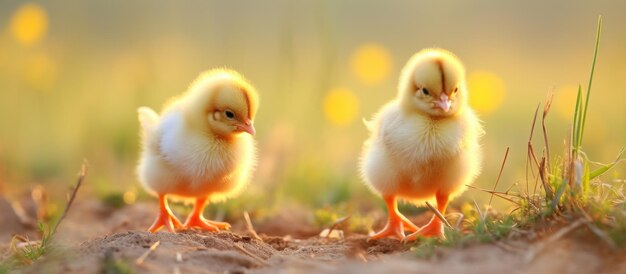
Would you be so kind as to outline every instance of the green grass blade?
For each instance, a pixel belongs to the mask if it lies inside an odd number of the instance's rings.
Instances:
[[[561,198],[565,191],[566,187],[568,184],[568,182],[564,180],[563,180],[559,186],[556,192],[556,194],[554,198],[551,203],[551,213],[554,213],[556,210]]]
[[[582,88],[580,84],[578,86],[577,98],[576,101],[574,116],[573,128],[572,133],[571,144],[574,149],[575,154],[579,153],[578,152],[578,140],[580,125],[579,126],[580,121],[581,109],[581,104]]]
[[[593,179],[605,173],[613,167],[615,166],[615,163],[611,163],[611,164],[606,165],[594,170],[590,172],[589,177],[589,179]]]
[[[584,167],[582,176],[581,181],[582,179],[582,189],[583,197],[582,201],[588,201],[588,198],[590,190],[590,181],[591,179],[589,165],[588,161],[584,161]]]
[[[616,160],[609,164],[603,166],[590,172],[589,177],[589,179],[593,179],[605,173],[612,168],[618,163],[622,160],[621,158],[623,154],[626,150],[626,147],[623,147],[618,154],[616,158]]]
[[[602,18],[603,17],[599,16],[598,21],[598,25],[595,44],[594,55],[592,65],[588,87],[583,111],[582,115],[582,125],[580,129],[580,134],[579,134],[577,146],[580,147],[582,144],[583,137],[588,106],[593,77],[594,75],[596,62],[597,60],[597,55],[599,47],[600,38],[602,25]]]

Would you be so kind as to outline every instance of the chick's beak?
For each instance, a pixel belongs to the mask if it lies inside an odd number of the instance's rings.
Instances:
[[[246,132],[250,134],[251,135],[255,135],[256,132],[251,120],[247,120],[237,125],[237,130],[241,131],[242,132]]]
[[[435,101],[436,105],[437,106],[443,110],[444,112],[448,112],[449,111],[451,106],[451,102],[447,94],[443,92],[438,101]]]

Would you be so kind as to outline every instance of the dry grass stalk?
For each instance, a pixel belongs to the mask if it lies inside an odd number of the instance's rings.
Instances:
[[[81,167],[78,178],[77,182],[70,196],[66,206],[61,216],[55,225],[51,233],[51,236],[55,234],[60,224],[64,219],[67,215],[74,201],[78,191],[83,182],[88,170],[88,165],[86,161],[84,161]]]
[[[240,243],[234,243],[233,247],[234,246],[235,247],[243,253],[250,257],[254,259],[258,262],[264,266],[269,266],[269,265],[266,261],[254,254],[249,251],[242,246],[241,247]]]
[[[501,241],[495,241],[494,244],[504,250],[510,252],[514,253],[519,254],[523,253],[525,250],[521,248],[511,245]]]
[[[357,256],[359,259],[366,263],[368,262],[368,261],[364,254],[362,253],[358,253]]]
[[[507,146],[504,158],[500,169],[494,186],[493,191],[495,191],[498,185],[504,167],[506,163],[510,147]],[[491,206],[494,194],[492,191],[489,202],[489,206]]]
[[[480,209],[480,208],[475,200],[473,200],[474,205],[481,219],[481,220],[485,220],[483,219],[487,216],[483,215],[483,214],[481,210]]]
[[[348,215],[350,216],[347,216],[340,218],[333,223],[328,230],[328,233],[326,234],[326,238],[330,238],[329,237],[334,230],[340,225],[348,220],[352,216]]]
[[[552,244],[566,235],[589,221],[584,218],[581,218],[569,225],[561,229],[546,239],[540,242],[533,247],[529,249],[525,259],[528,263],[532,261],[536,256],[538,254],[542,251],[548,246]]]
[[[150,248],[139,257],[135,262],[136,265],[139,266],[143,264],[146,259],[160,244],[160,240],[150,246]]]
[[[587,225],[587,226],[593,234],[605,243],[612,249],[617,250],[618,248],[617,244],[616,244],[606,232],[602,230],[592,223],[590,222],[589,222],[585,224]]]
[[[492,194],[497,197],[501,198],[515,204],[519,206],[521,204],[520,203],[506,196],[508,196],[520,198],[522,198],[517,195],[511,194],[507,192],[501,192],[484,189],[471,185],[465,185],[468,187],[474,189]]]
[[[528,182],[529,178],[529,168],[531,173],[532,177],[535,177],[534,171],[532,165],[529,165],[531,162],[532,157],[531,154],[534,154],[534,151],[532,143],[532,139],[534,132],[536,120],[539,108],[541,104],[539,103],[535,111],[532,122],[531,127],[530,135],[529,135],[527,147],[528,149],[527,154],[526,167],[525,165],[526,173],[526,187],[527,195],[529,192],[529,186]]]
[[[31,228],[35,228],[37,225],[37,220],[36,220],[29,215],[24,208],[19,202],[15,201],[11,201],[10,204],[15,216],[17,216],[19,220],[21,225]]]
[[[619,249],[618,248],[617,244],[615,243],[607,233],[599,228],[595,225],[593,224],[593,220],[591,216],[583,209],[579,208],[581,213],[587,222],[586,224],[590,231],[597,237],[601,240],[605,242],[609,247],[615,250]]]
[[[542,127],[546,152],[545,154],[547,158],[547,162],[546,164],[547,170],[551,170],[550,167],[550,152],[548,138],[547,129],[545,124],[546,118],[548,114],[554,97],[554,93],[550,93],[546,102],[544,106],[543,114],[542,119]]]
[[[454,230],[455,229],[447,220],[438,209],[433,206],[428,202],[426,202],[426,204],[434,213],[445,225]]]
[[[44,220],[48,219],[49,215],[47,208],[48,200],[48,196],[45,189],[42,185],[37,185],[32,189],[31,193],[31,197],[35,205],[37,213],[37,220],[42,221],[46,221]]]
[[[244,210],[243,214],[246,225],[246,228],[249,233],[256,239],[260,241],[263,241],[261,237],[258,235],[253,226],[248,212]]]

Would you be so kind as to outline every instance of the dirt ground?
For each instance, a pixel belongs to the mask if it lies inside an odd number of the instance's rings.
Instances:
[[[626,255],[611,251],[596,241],[578,241],[569,236],[544,246],[541,241],[533,242],[516,241],[471,246],[459,249],[439,248],[429,259],[420,259],[415,254],[414,247],[389,239],[368,242],[366,235],[350,234],[343,238],[330,239],[310,235],[319,233],[307,223],[306,212],[283,214],[254,225],[262,239],[256,239],[246,231],[243,221],[233,223],[233,230],[214,233],[191,231],[175,233],[160,232],[154,234],[145,232],[156,213],[157,205],[150,203],[140,203],[118,209],[113,209],[92,201],[78,201],[59,228],[50,252],[36,263],[18,270],[24,273],[121,273],[110,270],[115,265],[130,269],[135,273],[398,273],[402,272],[419,273],[626,273]],[[0,226],[0,259],[10,255],[9,241],[14,233],[36,237],[32,229],[23,227],[5,200],[0,199],[0,212],[3,222]],[[147,251],[158,242],[153,251]],[[137,262],[143,256],[143,262]]]

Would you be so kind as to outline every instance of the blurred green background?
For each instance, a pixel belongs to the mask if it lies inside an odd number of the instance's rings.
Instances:
[[[591,160],[611,162],[626,140],[626,89],[626,1],[479,1],[451,2],[354,0],[350,1],[98,1],[48,1],[28,2],[7,0],[0,2],[0,180],[10,194],[37,184],[63,192],[71,185],[83,159],[90,161],[87,194],[104,197],[111,193],[121,193],[128,204],[144,195],[133,171],[138,158],[138,125],[135,108],[145,105],[157,109],[170,97],[181,93],[202,70],[225,66],[241,72],[260,90],[261,104],[256,123],[260,157],[259,166],[244,199],[232,202],[248,207],[262,206],[271,201],[294,201],[313,207],[341,205],[352,209],[381,205],[358,178],[357,159],[367,133],[362,121],[395,96],[398,74],[406,59],[422,48],[437,46],[451,50],[466,63],[472,103],[484,121],[487,134],[483,140],[485,154],[484,171],[475,184],[489,189],[493,185],[507,145],[511,150],[499,189],[505,189],[511,184],[525,185],[524,168],[528,135],[534,109],[551,91],[556,95],[548,123],[552,152],[560,152],[571,121],[577,84],[587,85],[593,51],[597,16],[603,15],[604,27],[583,147]],[[463,199],[485,201],[488,195],[469,189]],[[605,179],[625,178],[626,168],[623,163]],[[541,145],[541,135],[536,134],[537,146]]]

